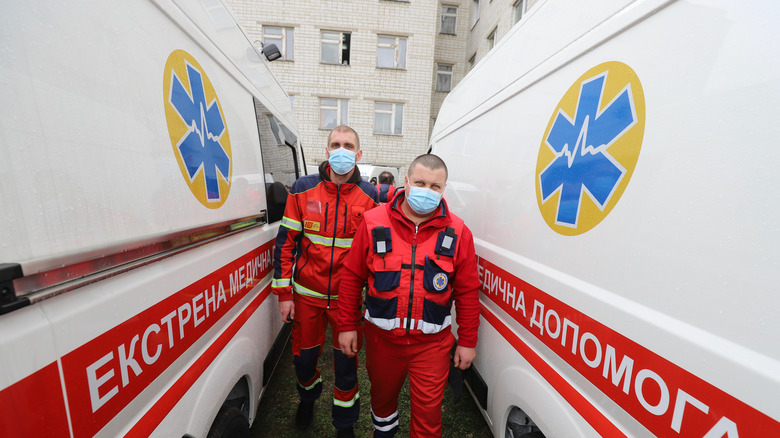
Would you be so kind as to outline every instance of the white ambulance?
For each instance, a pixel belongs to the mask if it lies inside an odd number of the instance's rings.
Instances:
[[[780,437],[780,303],[779,280],[780,212],[780,130],[777,119],[780,96],[780,3],[767,1],[643,0],[541,0],[451,92],[438,115],[430,146],[450,166],[446,198],[474,232],[481,278],[481,326],[475,370],[467,377],[496,437]]]
[[[77,2],[4,2],[0,21],[0,277],[0,437],[53,437],[126,436],[195,437],[248,436],[261,393],[272,373],[287,334],[270,293],[273,245],[287,193],[283,185],[292,183],[304,167],[290,101],[258,53],[220,0],[139,0],[123,2],[87,1]]]

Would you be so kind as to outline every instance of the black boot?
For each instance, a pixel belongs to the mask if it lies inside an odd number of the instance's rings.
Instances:
[[[296,425],[300,429],[308,429],[311,425],[313,421],[313,414],[314,402],[307,402],[301,401],[297,409],[295,421]]]
[[[337,430],[337,434],[336,437],[339,438],[353,438],[355,437],[353,427],[348,427],[350,428]]]

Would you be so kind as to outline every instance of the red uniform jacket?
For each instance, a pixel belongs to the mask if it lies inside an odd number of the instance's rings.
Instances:
[[[386,203],[390,201],[394,196],[397,190],[395,186],[388,184],[377,184],[376,187],[379,194],[379,199],[380,203]]]
[[[449,212],[446,202],[442,200],[433,217],[421,224],[418,229],[403,213],[400,206],[406,200],[403,191],[399,191],[390,203],[366,213],[366,219],[359,227],[353,241],[353,245],[345,262],[340,284],[339,331],[355,330],[360,317],[359,310],[363,285],[368,281],[366,320],[393,335],[401,336],[406,334],[438,336],[448,332],[451,305],[454,300],[457,311],[459,345],[472,348],[476,346],[479,321],[479,282],[473,236],[460,218]]]
[[[274,260],[273,292],[283,301],[292,299],[293,286],[300,299],[319,307],[334,307],[338,294],[337,287],[343,261],[352,243],[352,239],[358,226],[362,222],[364,213],[378,205],[378,196],[374,186],[362,180],[357,168],[348,182],[338,185],[329,180],[329,166],[326,161],[320,167],[320,174],[300,177],[292,186],[276,241]]]

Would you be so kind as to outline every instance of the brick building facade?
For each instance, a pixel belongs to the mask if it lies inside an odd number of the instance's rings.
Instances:
[[[533,0],[262,0],[226,0],[252,42],[273,43],[280,47],[283,57],[271,63],[271,68],[292,98],[307,162],[315,165],[325,159],[325,147],[330,127],[346,123],[360,133],[363,161],[377,165],[398,167],[403,174],[411,159],[428,150],[428,140],[439,109],[448,92],[489,49],[486,32],[504,35],[514,23],[517,6],[525,10]]]

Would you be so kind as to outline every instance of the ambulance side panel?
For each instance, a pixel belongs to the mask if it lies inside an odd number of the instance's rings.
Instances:
[[[496,437],[504,437],[510,411],[519,407],[547,437],[592,436],[772,436],[780,434],[780,356],[776,249],[780,241],[780,228],[772,218],[780,211],[780,202],[772,190],[778,183],[780,127],[774,121],[780,94],[780,62],[774,54],[780,49],[780,6],[766,2],[616,0],[600,2],[540,1],[459,84],[445,100],[431,138],[432,152],[441,156],[450,168],[446,197],[452,208],[474,232],[482,282],[480,338],[475,366],[489,388],[486,414]],[[579,92],[578,80],[601,65],[628,65],[640,82],[645,102],[634,101],[635,116],[645,117],[637,161],[617,202],[592,229],[568,236],[546,222],[537,189],[550,147],[546,143],[555,116],[576,117],[560,103],[569,89]],[[582,141],[583,149],[570,156],[569,167],[581,157],[615,149],[586,150],[584,137],[597,135],[595,118],[576,132],[561,158]],[[593,194],[582,192],[582,205],[593,205]],[[606,93],[600,111],[615,102]]]
[[[0,19],[0,176],[0,285],[2,289],[0,320],[0,436],[206,436],[223,404],[237,406],[251,425],[264,387],[274,367],[273,347],[286,333],[271,292],[273,246],[286,191],[303,167],[290,100],[222,2],[157,0],[124,2],[30,3],[7,5]],[[187,175],[188,157],[178,161],[177,146],[192,131],[210,139],[209,123],[226,126],[218,141],[230,160],[230,171],[220,177],[218,199],[200,199],[193,188],[209,167],[205,157],[192,181]],[[200,122],[189,123],[165,113],[172,82],[164,81],[176,52],[191,68],[189,78],[177,77],[198,110],[196,75],[202,79],[207,95]]]

